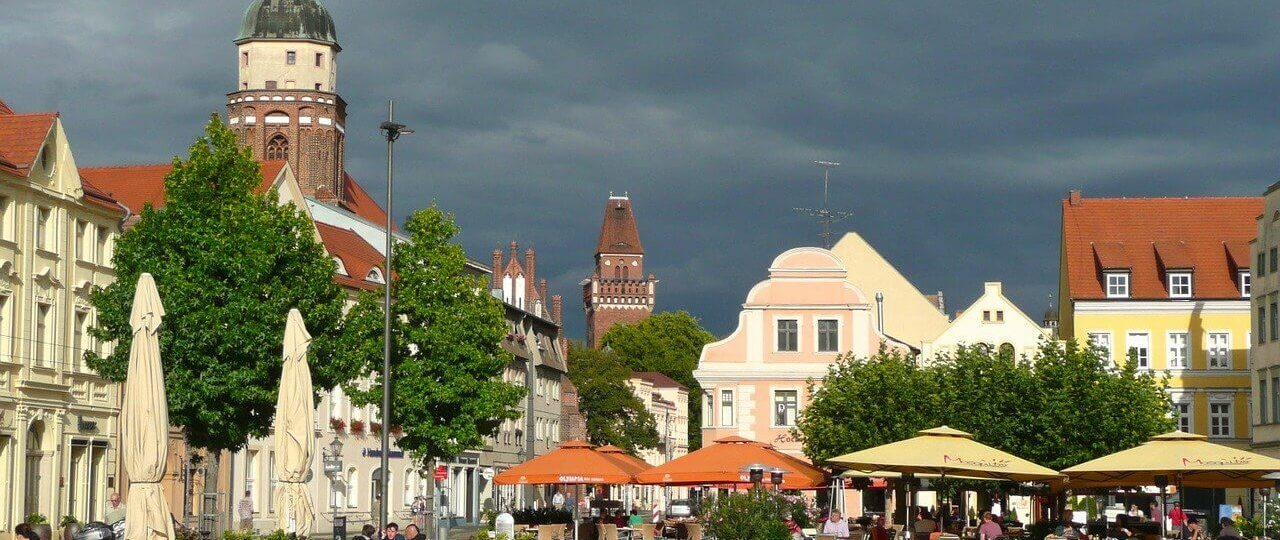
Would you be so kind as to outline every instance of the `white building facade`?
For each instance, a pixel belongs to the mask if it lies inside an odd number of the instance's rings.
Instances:
[[[1040,326],[1003,295],[1001,282],[985,282],[983,294],[953,320],[948,328],[935,339],[924,342],[920,359],[927,363],[942,355],[953,353],[959,346],[982,346],[1019,360],[1034,357],[1042,340],[1051,337],[1051,331]]]

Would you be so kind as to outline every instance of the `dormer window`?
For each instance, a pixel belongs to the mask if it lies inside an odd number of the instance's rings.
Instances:
[[[1170,272],[1167,274],[1168,284],[1168,289],[1170,298],[1188,298],[1192,297],[1192,274],[1189,272]]]
[[[40,160],[41,166],[47,176],[51,177],[54,175],[56,168],[56,159],[55,150],[52,144],[47,144],[41,149],[40,156]]]
[[[1238,272],[1239,284],[1242,298],[1249,298],[1251,295],[1251,273],[1247,270],[1242,270]]]
[[[379,268],[375,267],[371,268],[365,278],[365,280],[374,283],[380,284],[384,284],[385,282],[383,275]]]
[[[336,266],[335,273],[344,276],[349,276],[349,274],[342,259],[336,256],[332,258]]]
[[[1128,272],[1105,272],[1106,294],[1106,298],[1129,298],[1130,294],[1129,280],[1130,276]]]

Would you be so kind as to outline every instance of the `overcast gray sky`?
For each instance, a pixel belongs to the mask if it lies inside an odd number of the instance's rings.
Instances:
[[[513,239],[539,250],[539,270],[566,299],[568,334],[583,335],[579,281],[588,274],[605,198],[611,190],[632,194],[650,269],[660,277],[659,310],[688,309],[720,336],[731,331],[746,293],[778,252],[818,242],[816,225],[790,208],[821,204],[821,180],[813,159],[841,161],[832,176],[832,206],[855,213],[840,229],[857,229],[923,291],[944,290],[951,310],[963,308],[979,294],[984,280],[1003,280],[1011,298],[1037,319],[1056,289],[1061,197],[1077,186],[1088,196],[1260,194],[1279,171],[1280,8],[1271,3],[695,2],[449,2],[328,0],[342,45],[338,89],[348,103],[348,168],[374,193],[382,192],[383,146],[377,130],[387,98],[396,97],[398,117],[418,130],[398,144],[397,220],[434,199],[457,215],[469,254],[478,260]],[[39,4],[0,0],[0,96],[18,111],[60,110],[80,166],[165,161],[186,147],[236,84],[234,39],[247,1],[66,0]]]

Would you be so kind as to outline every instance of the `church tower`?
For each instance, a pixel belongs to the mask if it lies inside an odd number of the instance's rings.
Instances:
[[[586,314],[587,342],[590,347],[599,347],[601,338],[614,324],[639,322],[651,314],[654,306],[657,280],[652,274],[644,274],[644,253],[629,196],[612,196],[608,199],[595,256],[595,270],[591,277],[583,281],[583,301]]]
[[[238,88],[227,95],[227,122],[242,144],[250,147],[256,160],[288,160],[305,195],[329,202],[344,202],[344,163],[346,104],[336,92],[337,56],[341,49],[337,41],[335,25],[328,11],[315,0],[254,0],[244,14],[241,30],[237,38]]]

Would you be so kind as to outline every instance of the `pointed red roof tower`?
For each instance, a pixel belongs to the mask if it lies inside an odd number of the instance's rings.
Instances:
[[[593,275],[582,282],[584,308],[586,313],[587,341],[589,346],[598,347],[602,336],[614,325],[638,322],[651,314],[654,306],[657,280],[651,273],[646,276],[644,269],[644,253],[630,199],[627,195],[615,196],[611,194],[607,203],[595,256],[595,269]]]

